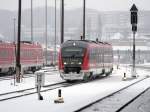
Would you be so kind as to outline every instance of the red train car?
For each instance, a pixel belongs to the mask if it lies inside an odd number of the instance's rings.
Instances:
[[[29,69],[33,71],[33,72],[40,67],[43,66],[43,51],[41,45],[36,43],[22,42],[21,43],[21,48],[20,57],[21,67],[25,70]],[[12,43],[0,42],[0,73],[11,73],[15,71],[16,59],[16,47],[14,43]]]
[[[111,45],[107,43],[99,42],[84,40],[71,40],[67,41],[63,44],[62,45],[59,54],[59,66],[60,76],[64,79],[68,81],[75,80],[86,80],[97,76],[103,74],[109,75],[112,72],[113,68],[113,52],[112,47]]]
[[[44,60],[45,58],[44,63],[46,63],[46,57],[47,59],[47,65],[51,66],[56,65],[57,65],[58,61],[57,58],[58,60],[57,56],[58,58],[58,50],[55,51],[54,49],[47,49],[47,57],[46,54],[46,49],[44,49]]]

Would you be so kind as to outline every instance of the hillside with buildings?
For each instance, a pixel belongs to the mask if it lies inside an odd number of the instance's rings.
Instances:
[[[132,36],[130,21],[130,12],[120,11],[110,11],[100,12],[96,10],[91,9],[87,9],[86,12],[86,38],[88,39],[95,40],[97,37],[100,40],[113,42],[114,39],[121,39],[121,41],[129,41]],[[82,35],[82,9],[76,9],[72,10],[65,10],[65,23],[64,30],[65,40],[72,39],[80,39],[80,35]],[[15,24],[16,28],[15,32],[17,36],[17,12],[13,12],[4,10],[0,10],[0,15],[4,14],[3,15],[0,19],[0,31],[1,37],[3,40],[12,41],[14,40],[14,18],[16,18]],[[39,8],[35,8],[33,11],[33,37],[34,41],[42,42],[44,45],[45,39],[45,9],[46,8],[43,7]],[[150,23],[148,22],[150,18],[150,11],[139,11],[138,26],[137,39],[141,38],[139,40],[144,41],[150,38]],[[30,41],[31,39],[31,30],[30,25],[31,27],[31,13],[29,9],[22,11],[22,15],[21,36],[22,40]],[[48,29],[48,43],[52,43],[53,40],[54,42],[55,32],[54,34],[55,28],[55,11],[53,7],[48,7],[47,27]],[[57,41],[59,44],[60,40],[60,10],[57,9],[57,21],[56,19],[57,24],[56,28],[57,36]],[[115,40],[114,43],[115,45]]]

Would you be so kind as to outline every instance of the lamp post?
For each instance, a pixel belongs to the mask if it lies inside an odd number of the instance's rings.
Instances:
[[[48,64],[47,61],[47,54],[48,56],[47,49],[47,0],[45,0],[45,51],[46,49],[45,54],[46,66]]]
[[[64,0],[61,0],[61,45],[64,41]]]
[[[56,4],[57,6],[56,2],[57,4],[56,0],[55,1],[55,39],[54,52],[55,56],[54,54],[54,66],[56,63],[56,43],[57,31],[56,33],[57,27],[57,17],[56,13],[57,15]]]
[[[15,47],[14,52],[15,50],[14,55],[14,59],[16,59],[16,18],[13,19],[14,25],[14,49]],[[14,67],[16,63],[16,60],[14,60]]]
[[[133,36],[133,60],[132,73],[132,77],[136,77],[136,73],[135,64],[135,35],[137,31],[138,15],[137,14],[138,10],[139,9],[137,9],[135,4],[133,4],[130,10],[131,14],[131,21]]]
[[[85,0],[83,0],[83,40],[85,40],[85,9],[86,9],[85,5],[85,3],[86,5]]]
[[[16,43],[16,18],[13,18],[14,28],[14,43]]]
[[[119,69],[120,59],[120,51],[118,50],[117,49],[118,59],[117,69]]]
[[[14,68],[16,65],[16,59],[15,61],[16,57],[16,18],[13,18],[14,26]],[[16,76],[14,74],[14,86],[15,84],[16,81],[15,80]]]
[[[21,71],[20,57],[20,42],[21,28],[21,0],[19,0],[18,3],[18,33],[17,44],[17,48],[16,61],[16,82],[19,83],[20,83],[20,77],[21,73],[20,75]]]
[[[31,42],[33,42],[33,0],[31,0]]]

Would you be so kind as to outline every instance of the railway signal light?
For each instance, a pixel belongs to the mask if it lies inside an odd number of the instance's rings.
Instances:
[[[134,3],[130,10],[131,14],[131,24],[133,25],[138,23],[138,15],[137,14],[138,10],[135,4]]]
[[[137,27],[138,19],[138,13],[137,15],[138,10],[135,4],[134,3],[130,10],[131,14],[131,21],[132,27],[132,31],[135,32],[137,31]]]

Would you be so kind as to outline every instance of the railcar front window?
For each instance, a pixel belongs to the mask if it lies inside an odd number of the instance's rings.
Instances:
[[[78,67],[82,64],[83,60],[84,52],[85,51],[84,48],[78,47],[65,47],[67,48],[62,48],[62,56],[64,65],[68,67],[68,66],[71,67]]]
[[[79,47],[66,47],[68,48],[63,48],[62,51],[62,56],[65,57],[83,57],[84,53],[84,49]]]

